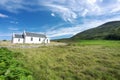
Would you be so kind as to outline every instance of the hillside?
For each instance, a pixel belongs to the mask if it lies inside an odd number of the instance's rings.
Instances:
[[[70,38],[72,39],[101,39],[116,40],[120,40],[120,21],[111,21],[113,22],[108,22],[95,28],[90,29],[77,34],[74,36]]]

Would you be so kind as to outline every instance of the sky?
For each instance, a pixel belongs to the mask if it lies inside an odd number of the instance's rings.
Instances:
[[[11,38],[12,33],[15,33],[22,34],[23,31],[39,33],[46,34],[49,38],[53,39],[68,38],[78,33],[88,29],[93,28],[110,21],[119,21],[120,19],[120,0],[1,0],[0,3],[0,40],[5,40],[3,39],[10,40]]]

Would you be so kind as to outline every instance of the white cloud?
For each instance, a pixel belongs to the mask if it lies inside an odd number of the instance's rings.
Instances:
[[[8,16],[4,14],[0,13],[0,17],[3,18],[7,18]]]
[[[55,13],[60,15],[60,17],[62,17],[65,21],[69,21],[72,22],[74,18],[75,20],[77,17],[76,13],[72,12],[69,8],[59,5],[47,3],[44,3],[44,6],[50,7],[49,8],[52,12],[56,12]],[[61,16],[61,14],[62,14],[62,15]]]
[[[54,17],[56,15],[54,13],[50,13],[52,14],[50,15]]]
[[[28,2],[27,0],[2,0],[0,3],[0,9],[4,9],[11,12],[19,12],[19,10],[21,10],[36,11],[41,10],[41,5],[44,11],[45,10],[49,10],[54,13],[51,14],[53,17],[55,13],[56,14],[60,16],[64,21],[75,22],[73,21],[81,17],[91,16],[95,17],[93,16],[100,16],[109,15],[107,14],[112,15],[114,13],[120,13],[120,0],[32,0]]]
[[[17,13],[21,11],[21,10],[32,11],[37,11],[37,8],[35,8],[33,9],[34,6],[38,6],[37,1],[38,3],[38,0],[34,1],[34,0],[29,1],[27,0],[1,0],[0,3],[0,9],[6,10],[10,12]],[[38,7],[39,9],[41,8],[39,7]]]
[[[116,20],[117,21],[118,20],[119,22],[120,16],[114,16],[114,17],[107,19],[100,20],[92,19],[86,19],[84,23],[83,24],[79,24],[73,27],[63,27],[55,29],[52,29],[48,30],[47,34],[49,38],[50,37],[53,38],[61,36],[71,35],[72,36],[78,33],[88,29],[100,26],[100,25],[110,21],[115,21]]]
[[[10,21],[10,23],[14,24],[18,24],[20,22],[14,21]]]
[[[20,29],[16,28],[11,27],[7,29],[14,31],[16,31]]]
[[[114,13],[119,13],[120,11],[120,1],[118,0],[113,0],[115,1],[111,0],[108,1],[104,0],[61,0],[63,1],[55,0],[51,0],[48,2],[41,1],[39,2],[44,2],[40,5],[47,7],[47,9],[48,9],[57,14],[64,20],[67,21],[72,22],[78,18],[80,17],[93,16],[93,17],[96,16],[94,17],[98,16],[102,16],[106,15],[105,16],[109,14],[110,15],[112,15]]]
[[[51,15],[52,16],[57,16],[61,17],[64,21],[74,23],[75,25],[74,27],[70,27],[66,28],[66,26],[64,29],[63,25],[57,26],[52,27],[47,33],[50,37],[60,36],[67,35],[73,35],[77,33],[90,28],[95,27],[106,22],[116,20],[120,20],[120,15],[119,17],[120,11],[120,0],[32,0],[28,2],[27,0],[1,0],[0,3],[0,9],[3,9],[12,12],[19,12],[19,10],[37,11],[41,10],[41,5],[43,9],[44,10],[48,10],[52,12]],[[0,17],[2,17],[4,18],[9,16],[0,13]],[[73,21],[78,20],[77,22],[85,22],[82,24],[78,24]],[[12,21],[9,23],[18,23],[16,22],[12,22]],[[36,6],[38,7],[34,8],[32,8]],[[89,18],[93,17],[92,18],[92,19]],[[62,28],[59,28],[60,27]]]
[[[0,37],[5,37],[8,36],[6,37],[13,35],[10,33],[0,33]]]
[[[55,37],[63,36],[67,35],[71,35],[72,36],[78,33],[91,28],[96,27],[102,23],[98,21],[97,20],[95,24],[95,22],[90,22],[86,24],[86,23],[79,25],[77,25],[73,27],[64,27],[53,30],[51,30],[47,32],[48,36],[52,38]]]
[[[110,12],[113,13],[119,12],[120,14],[120,1],[119,3],[115,3],[117,4],[112,6],[113,7]]]
[[[82,15],[84,18],[89,11],[86,9],[85,9],[82,14]]]
[[[18,9],[23,8],[22,3],[23,0],[3,0],[0,2],[0,6],[1,8],[11,12],[16,12]]]

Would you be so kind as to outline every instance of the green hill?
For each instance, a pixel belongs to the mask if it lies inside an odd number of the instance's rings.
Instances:
[[[120,40],[120,21],[111,21],[113,22],[108,22],[95,28],[89,29],[85,31],[79,33],[72,37],[70,38],[73,39],[91,39],[89,40],[94,39],[100,39],[115,40]]]

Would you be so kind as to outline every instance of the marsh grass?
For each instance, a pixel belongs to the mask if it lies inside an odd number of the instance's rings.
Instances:
[[[68,45],[50,46],[44,46],[42,47],[25,49],[21,48],[14,48],[10,49],[15,52],[19,52],[22,53],[22,56],[20,56],[19,60],[23,61],[25,67],[34,73],[33,74],[33,75],[36,80],[120,80],[120,41],[106,41],[94,40],[89,41],[83,40],[85,41],[80,41],[69,43]]]

